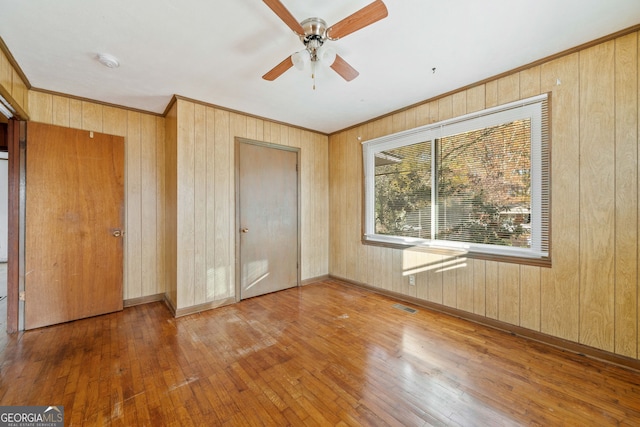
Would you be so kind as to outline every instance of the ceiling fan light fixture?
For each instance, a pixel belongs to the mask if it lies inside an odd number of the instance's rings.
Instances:
[[[337,54],[335,49],[326,45],[324,45],[319,48],[317,53],[317,57],[320,62],[326,66],[331,66],[335,62]]]
[[[294,66],[299,70],[304,70],[311,59],[309,51],[305,49],[301,50],[301,51],[294,53],[291,57]]]
[[[263,79],[273,81],[293,66],[301,70],[305,69],[308,62],[311,66],[312,76],[315,82],[315,66],[317,62],[321,62],[336,72],[346,81],[351,81],[360,74],[332,49],[324,46],[325,42],[329,40],[334,41],[374,23],[388,16],[388,12],[383,0],[376,0],[341,20],[329,28],[325,21],[316,17],[306,19],[301,22],[297,22],[296,18],[291,14],[280,0],[263,0],[272,11],[292,30],[296,33],[305,47],[305,51],[298,52],[288,57],[264,75]]]

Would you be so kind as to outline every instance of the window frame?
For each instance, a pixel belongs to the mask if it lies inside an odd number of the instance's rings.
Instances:
[[[505,104],[431,124],[426,125],[362,142],[364,179],[363,186],[364,199],[363,204],[363,243],[398,248],[414,248],[446,253],[463,254],[470,257],[550,266],[550,225],[551,221],[550,202],[550,93]],[[379,234],[375,233],[375,154],[383,151],[427,141],[431,141],[431,162],[435,160],[436,141],[446,136],[507,123],[521,119],[531,119],[531,216],[532,240],[530,249],[507,246],[470,243]],[[436,164],[432,163],[432,177],[436,175]],[[437,197],[434,190],[431,198]],[[438,208],[432,203],[432,209]]]

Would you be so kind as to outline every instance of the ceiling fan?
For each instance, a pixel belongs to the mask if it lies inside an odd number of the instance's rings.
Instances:
[[[315,78],[315,66],[317,62],[325,63],[347,81],[351,81],[360,74],[341,57],[335,53],[335,50],[325,44],[326,40],[335,41],[378,21],[388,16],[388,11],[383,1],[377,0],[343,19],[329,28],[325,21],[319,18],[308,18],[299,23],[279,0],[263,0],[288,27],[297,34],[306,48],[288,57],[261,77],[266,80],[273,81],[293,66],[301,70],[310,62],[312,69],[312,78]]]

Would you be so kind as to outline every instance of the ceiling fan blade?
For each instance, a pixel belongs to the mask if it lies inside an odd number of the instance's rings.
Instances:
[[[343,58],[336,54],[336,59],[330,67],[335,71],[342,77],[347,81],[350,81],[356,78],[359,74],[359,72],[346,62]]]
[[[289,57],[285,58],[282,62],[277,65],[264,75],[261,77],[266,80],[273,81],[293,66],[292,60],[290,55]]]
[[[294,17],[279,0],[263,0],[265,4],[270,7],[275,14],[293,31],[299,35],[304,35],[304,30],[300,23]]]
[[[327,37],[333,40],[336,40],[376,22],[388,16],[388,11],[382,0],[377,0],[335,24],[327,30]]]

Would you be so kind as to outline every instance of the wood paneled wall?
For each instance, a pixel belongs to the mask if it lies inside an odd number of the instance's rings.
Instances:
[[[31,120],[43,123],[98,132],[125,137],[125,218],[124,291],[124,300],[131,300],[165,293],[164,214],[165,119],[161,117],[46,93],[38,91],[30,90],[28,94],[29,100],[29,112]]]
[[[328,207],[329,203],[328,176],[328,137],[323,135],[178,98],[167,116],[168,135],[167,156],[167,172],[167,190],[174,193],[167,196],[167,224],[171,227],[175,220],[175,229],[167,229],[168,247],[175,247],[176,255],[175,273],[167,289],[175,290],[174,308],[179,312],[185,308],[202,306],[235,297],[235,241],[237,233],[235,221],[235,169],[234,150],[236,137],[300,148],[301,201],[301,280],[328,275],[328,250],[329,234]],[[171,141],[173,133],[175,128],[175,141]]]
[[[632,358],[639,358],[638,228],[639,224],[638,134],[639,124],[639,33],[632,33],[487,82],[330,136],[330,275],[433,302]],[[362,159],[360,139],[366,140],[546,92],[552,92],[552,268],[546,268],[471,259],[365,245],[361,244],[362,194]],[[416,286],[409,286],[405,272],[418,270]]]
[[[328,275],[328,199],[328,140],[327,136],[180,99],[172,107],[165,118],[38,91],[29,91],[30,116],[33,121],[124,136],[126,149],[125,164],[125,205],[126,215],[124,300],[134,300],[164,293],[177,311],[235,298],[235,219],[234,146],[235,136],[301,148],[301,190],[302,280]]]
[[[28,92],[26,84],[12,65],[4,51],[0,48],[0,83],[1,91],[10,97],[10,101],[14,107],[21,108],[23,111],[28,112]]]

